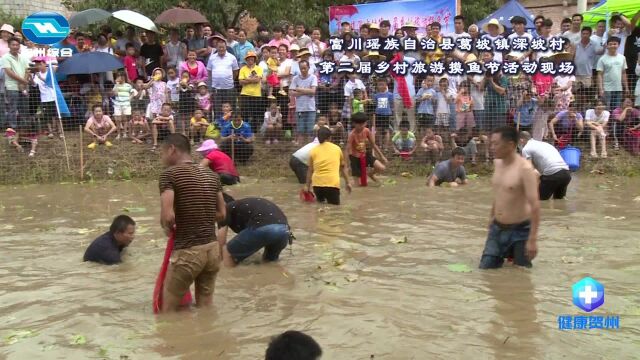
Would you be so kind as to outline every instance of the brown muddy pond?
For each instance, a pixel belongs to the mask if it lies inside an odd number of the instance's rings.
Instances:
[[[379,187],[357,188],[351,196],[343,195],[343,207],[327,207],[300,203],[292,178],[258,181],[249,178],[230,192],[235,196],[263,196],[276,202],[285,211],[298,239],[291,252],[285,249],[278,264],[260,265],[258,255],[235,269],[223,269],[218,277],[214,308],[158,317],[152,314],[151,295],[166,243],[159,225],[159,200],[156,182],[39,185],[0,188],[0,359],[262,359],[270,337],[288,329],[305,330],[322,345],[326,359],[577,359],[640,359],[640,180],[575,176],[566,200],[543,202],[538,256],[531,271],[508,266],[498,271],[479,271],[477,267],[485,240],[491,196],[487,178],[480,178],[463,188],[426,189],[423,179],[398,178]],[[596,315],[620,315],[620,330],[558,330],[558,315],[587,315],[572,304],[571,285],[587,275],[605,284],[605,305],[594,311]],[[139,225],[136,238],[125,254],[123,265],[109,267],[81,262],[83,254],[90,241],[107,229],[113,217],[127,208]],[[451,268],[451,264],[465,264],[469,269]]]

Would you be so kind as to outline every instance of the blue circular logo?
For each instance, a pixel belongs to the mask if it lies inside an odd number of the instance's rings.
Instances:
[[[70,32],[70,25],[66,18],[61,14],[54,12],[37,12],[25,18],[22,24],[22,31],[25,37],[36,44],[45,45],[51,45],[59,42],[66,38]]]

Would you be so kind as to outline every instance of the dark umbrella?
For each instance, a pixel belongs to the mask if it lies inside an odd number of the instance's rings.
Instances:
[[[162,24],[186,24],[205,23],[209,21],[201,14],[197,11],[191,9],[179,8],[173,8],[163,12],[155,19],[155,23]]]
[[[92,8],[77,13],[70,17],[69,21],[70,27],[81,27],[99,22],[108,19],[113,15],[111,13],[102,9]]]
[[[123,68],[123,63],[116,57],[110,54],[101,52],[89,52],[85,53],[78,53],[63,61],[58,68],[57,73],[62,75],[85,74],[101,73],[118,69]]]

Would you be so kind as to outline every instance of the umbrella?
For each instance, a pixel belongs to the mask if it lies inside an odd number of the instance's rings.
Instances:
[[[102,9],[93,8],[91,9],[83,10],[70,17],[69,23],[71,27],[81,27],[99,22],[108,19],[113,15],[111,13]]]
[[[120,10],[113,13],[113,17],[127,23],[143,29],[155,32],[159,32],[156,26],[152,20],[145,16],[136,12],[129,10]]]
[[[205,23],[209,21],[205,18],[202,14],[195,10],[182,8],[174,8],[165,11],[156,17],[155,22],[159,24],[186,24]]]
[[[98,52],[87,52],[85,53],[78,53],[60,63],[57,73],[61,75],[84,74],[90,74],[110,71],[122,68],[123,64],[118,58],[108,53]]]

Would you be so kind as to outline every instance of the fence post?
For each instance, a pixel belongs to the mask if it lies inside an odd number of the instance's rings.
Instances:
[[[84,168],[83,149],[84,148],[83,141],[83,132],[82,125],[79,126],[80,136],[80,180],[83,181],[84,177]]]

